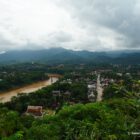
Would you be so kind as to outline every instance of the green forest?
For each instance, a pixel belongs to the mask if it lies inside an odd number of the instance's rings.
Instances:
[[[101,77],[106,78],[112,78],[116,80],[114,83],[110,83],[108,86],[104,87],[104,91],[103,100],[100,102],[91,102],[88,100],[87,91],[88,93],[87,81],[92,81],[96,82],[97,75],[91,72],[92,69],[89,65],[87,70],[80,68],[74,67],[71,68],[53,68],[57,70],[62,69],[64,70],[63,77],[59,81],[52,85],[44,88],[32,93],[28,94],[20,94],[17,96],[12,98],[10,102],[2,103],[0,105],[0,139],[3,140],[138,140],[139,138],[138,132],[140,132],[140,98],[139,100],[140,84],[139,77],[134,74],[138,70],[133,68],[134,72],[130,69],[131,77],[129,74],[122,76],[117,76],[117,72],[121,72],[124,73],[129,72],[125,69],[123,72],[120,66],[116,72],[115,70],[111,72],[106,67],[102,73],[100,70]],[[35,117],[31,115],[26,115],[25,113],[28,105],[38,106],[42,106],[45,113],[42,117]],[[61,91],[61,95],[56,95],[52,93],[55,91]],[[72,82],[67,82],[70,78]],[[47,113],[51,110],[52,113]],[[97,67],[95,69],[99,70]]]

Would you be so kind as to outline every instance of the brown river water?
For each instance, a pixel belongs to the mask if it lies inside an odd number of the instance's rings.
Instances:
[[[23,87],[13,90],[6,92],[0,93],[0,102],[2,102],[2,103],[10,101],[13,96],[16,96],[20,93],[30,93],[38,90],[44,87],[51,85],[57,81],[59,79],[57,77],[53,77],[51,81],[51,79],[44,81],[37,82]]]

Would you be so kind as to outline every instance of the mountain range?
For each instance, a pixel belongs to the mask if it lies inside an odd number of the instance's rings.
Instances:
[[[1,53],[0,54],[0,63],[15,63],[26,62],[30,62],[34,61],[37,62],[54,63],[52,64],[61,63],[76,63],[74,64],[81,63],[105,63],[124,64],[140,64],[140,51],[121,51],[103,52],[99,52],[81,51],[77,51],[69,50],[62,48],[50,48],[52,49],[36,50],[21,50],[9,51]]]

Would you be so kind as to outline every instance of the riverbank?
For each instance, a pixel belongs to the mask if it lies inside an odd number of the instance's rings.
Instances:
[[[49,80],[49,78],[47,79],[41,80],[37,80],[27,83],[26,83],[19,85],[15,85],[14,87],[3,90],[0,90],[0,95],[2,93],[6,93],[12,91],[12,90],[16,90],[20,88],[27,87],[25,86],[31,85],[35,83],[37,83]]]
[[[34,83],[20,88],[16,89],[6,92],[2,92],[0,95],[0,102],[3,103],[10,101],[13,96],[16,96],[21,93],[29,93],[34,92],[42,88],[50,85],[56,82],[58,79],[57,77],[53,77],[47,80]]]

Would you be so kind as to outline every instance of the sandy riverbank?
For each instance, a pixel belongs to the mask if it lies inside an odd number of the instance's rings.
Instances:
[[[28,85],[24,87],[23,87],[13,90],[6,92],[1,93],[0,96],[0,102],[2,102],[2,103],[10,101],[13,96],[16,96],[20,93],[30,93],[38,90],[42,88],[50,85],[54,83],[59,79],[55,77],[53,77],[51,81],[51,79],[44,81],[38,82]]]

